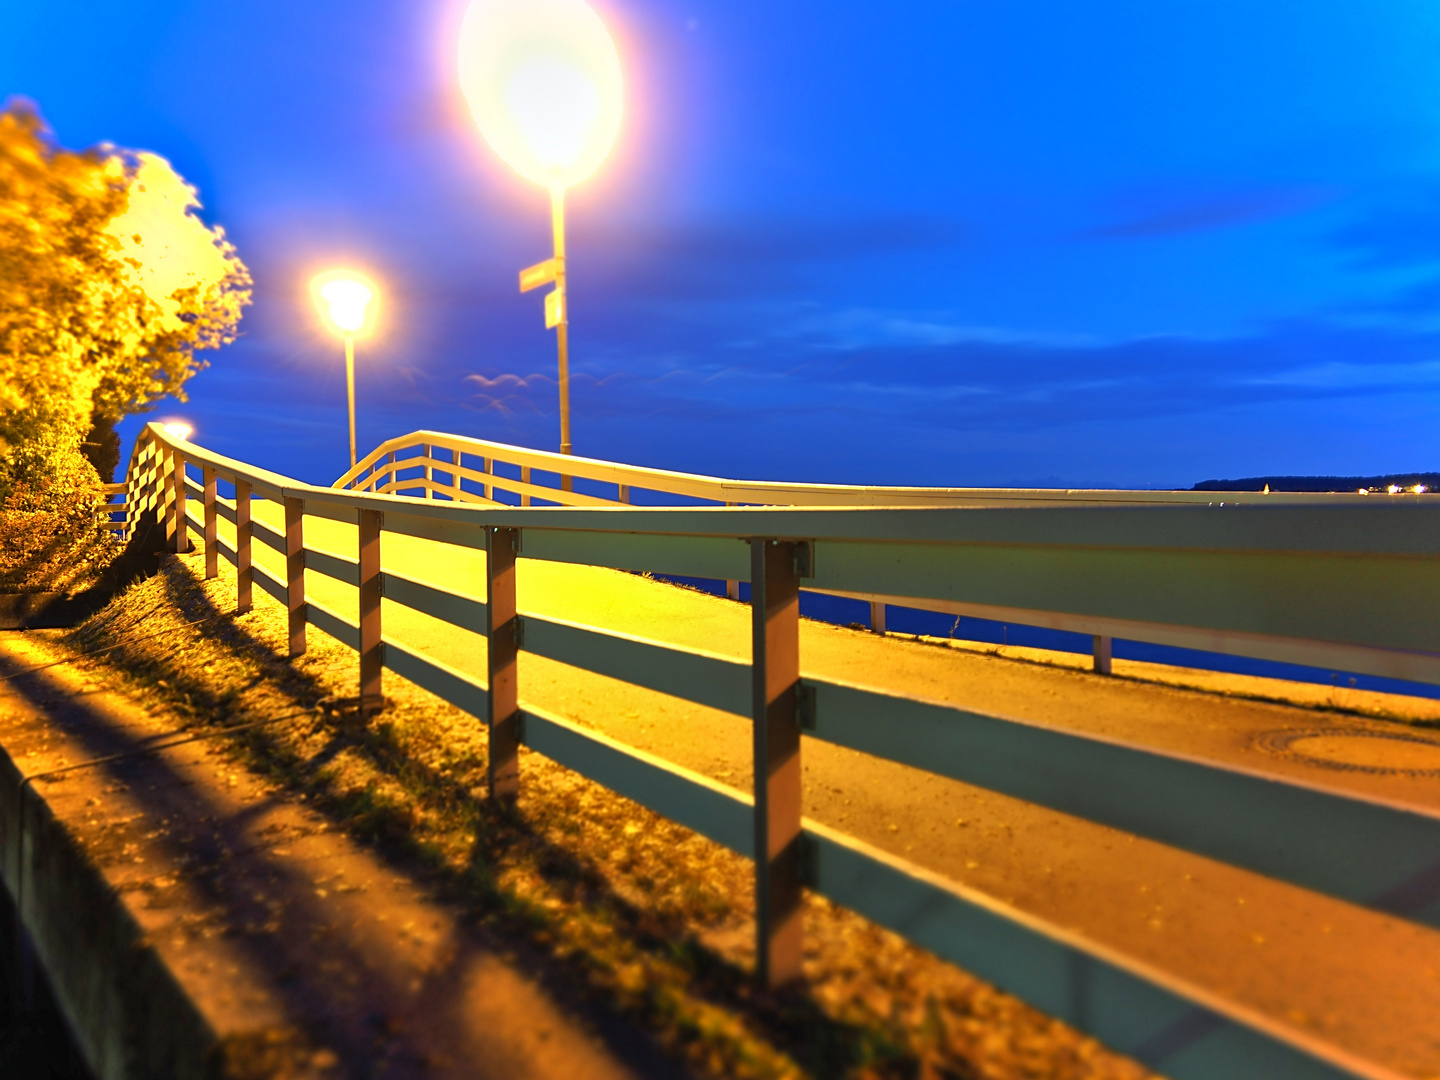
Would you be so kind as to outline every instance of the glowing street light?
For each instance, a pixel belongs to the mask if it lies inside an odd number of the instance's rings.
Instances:
[[[182,420],[167,420],[162,425],[162,430],[172,438],[181,441],[187,440],[193,432],[193,426]]]
[[[557,330],[561,439],[561,453],[571,454],[564,221],[564,190],[590,176],[610,151],[617,134],[622,112],[622,79],[616,47],[601,19],[584,0],[473,0],[464,17],[459,38],[459,76],[462,89],[480,131],[493,150],[524,177],[547,188],[551,194],[554,257],[520,272],[520,290],[524,292],[554,282],[554,288],[545,298],[545,327]]]
[[[357,461],[355,419],[354,365],[354,342],[359,337],[368,336],[374,329],[378,306],[378,288],[362,274],[347,270],[335,270],[317,275],[310,283],[311,294],[328,329],[344,338],[348,399],[350,463],[353,468]]]

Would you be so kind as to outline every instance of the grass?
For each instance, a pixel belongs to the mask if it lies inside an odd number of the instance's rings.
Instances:
[[[159,575],[132,586],[68,639],[77,650],[124,646],[81,663],[179,728],[240,724],[296,712],[299,718],[228,736],[227,753],[391,859],[425,873],[477,920],[544,955],[547,979],[626,1019],[701,1076],[908,1078],[1142,1078],[1143,1067],[857,916],[816,897],[808,897],[805,982],[781,993],[763,992],[753,982],[751,863],[522,747],[522,798],[512,808],[485,800],[486,739],[479,721],[388,672],[387,707],[363,718],[343,703],[355,690],[355,654],[312,628],[308,654],[293,663],[285,658],[285,611],[258,590],[255,611],[233,619],[233,576],[203,582],[198,557],[165,558]]]

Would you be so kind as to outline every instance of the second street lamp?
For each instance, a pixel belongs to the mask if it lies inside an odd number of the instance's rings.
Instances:
[[[545,324],[557,331],[561,453],[571,455],[568,336],[564,222],[564,191],[593,173],[610,150],[618,132],[622,109],[622,77],[615,45],[599,16],[582,0],[475,0],[466,11],[459,36],[459,71],[461,87],[481,133],[493,150],[522,176],[550,190],[554,257],[520,272],[521,292],[554,283],[545,300]],[[568,491],[570,478],[561,479]]]
[[[373,331],[378,307],[378,291],[374,284],[362,274],[347,270],[334,270],[316,276],[310,283],[311,293],[323,320],[330,330],[343,337],[345,346],[349,428],[349,447],[350,465],[352,470],[357,462],[356,443],[354,372],[354,343],[357,338],[367,336]]]

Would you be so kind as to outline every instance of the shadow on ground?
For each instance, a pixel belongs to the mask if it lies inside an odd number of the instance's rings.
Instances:
[[[659,988],[638,988],[618,1004],[602,957],[581,949],[560,956],[554,948],[556,919],[500,884],[497,866],[523,852],[555,894],[608,926],[637,955],[680,972],[688,992],[816,1075],[913,1076],[921,1064],[902,1039],[832,1018],[803,988],[779,994],[758,993],[747,970],[705,946],[686,922],[621,896],[578,844],[571,848],[553,842],[518,809],[493,805],[477,794],[486,763],[478,756],[462,774],[439,771],[410,755],[383,716],[368,723],[333,706],[332,689],[278,655],[258,636],[217,608],[181,566],[149,583],[142,611],[131,601],[114,605],[71,637],[78,649],[105,647],[134,636],[134,644],[107,655],[105,661],[151,687],[196,730],[258,718],[243,701],[258,688],[268,689],[268,715],[298,714],[293,731],[262,727],[233,737],[250,763],[285,791],[230,815],[155,756],[135,756],[100,767],[111,783],[123,783],[145,806],[147,820],[174,823],[170,840],[188,864],[187,885],[201,889],[260,969],[275,974],[275,992],[316,1042],[335,1048],[354,1075],[374,1075],[379,1045],[396,1075],[421,1075],[424,1061],[446,1051],[444,1028],[466,1026],[457,1009],[461,975],[480,953],[506,957],[599,1036],[613,1055],[640,1076],[688,1076],[700,1035]],[[326,911],[309,881],[268,851],[256,849],[247,830],[255,818],[281,798],[298,798],[466,913],[464,937],[450,964],[430,975],[422,988],[386,986],[343,932],[326,935],[323,966],[316,964],[315,927],[328,925]],[[95,757],[140,751],[149,740],[122,731],[74,698],[62,706],[64,727]],[[431,811],[461,817],[474,829],[470,860],[462,867],[441,864],[415,837],[415,816]],[[329,780],[332,763],[343,754],[357,758],[412,795],[409,805],[368,792],[337,794]],[[239,684],[217,689],[197,661],[225,653],[245,659],[253,674]],[[335,991],[346,972],[364,975],[370,1008],[342,1008]],[[12,685],[54,714],[53,693],[39,676],[25,676]],[[301,729],[320,749],[300,754],[290,736]],[[386,1010],[395,1000],[421,1003],[401,1018]],[[155,636],[170,621],[175,632]]]

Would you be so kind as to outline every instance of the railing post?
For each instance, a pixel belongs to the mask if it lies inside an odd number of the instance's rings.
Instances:
[[[217,495],[217,476],[215,468],[207,465],[203,467],[203,484],[205,570],[205,578],[210,579],[218,577],[218,518]]]
[[[886,605],[882,602],[870,602],[870,619],[872,631],[883,635],[886,631]]]
[[[622,504],[630,504],[631,500],[631,490],[630,485],[620,484],[617,487],[617,501]]]
[[[489,476],[493,475],[493,459],[489,457],[482,457],[482,472]],[[491,482],[487,480],[483,485],[483,497],[488,500],[493,500],[493,486]]]
[[[177,554],[190,552],[188,519],[186,513],[186,492],[185,459],[180,450],[176,449],[171,452],[172,466],[171,475],[172,493],[172,506],[174,518],[173,549]]]
[[[519,729],[517,661],[519,622],[516,615],[515,563],[521,535],[518,529],[487,528],[487,620],[489,743],[489,793],[491,798],[515,799],[519,791],[518,748]]]
[[[429,499],[434,499],[433,482],[433,448],[431,444],[422,444],[422,450],[425,462],[423,470],[425,483],[424,498]]]
[[[173,551],[174,543],[173,495],[173,455],[163,446],[157,446],[155,466],[156,481],[155,486],[157,522],[163,531],[165,548]]]
[[[236,479],[236,520],[237,614],[245,614],[253,609],[252,537],[251,508],[251,486],[248,482]]]
[[[384,516],[378,511],[361,509],[358,513],[359,609],[359,710],[362,715],[383,708],[382,675],[383,666],[381,604],[381,534]]]
[[[527,466],[522,466],[520,471],[521,473],[521,482],[527,484],[530,482],[530,468]],[[521,506],[527,506],[531,505],[531,495],[527,492],[521,492]]]
[[[143,462],[143,449],[140,454],[133,455],[136,465],[134,469],[128,469],[125,478],[125,535],[127,539],[134,537],[137,520],[137,505],[139,501],[141,488],[138,482],[142,474]]]
[[[755,538],[751,543],[755,883],[758,981],[766,987],[777,987],[800,976],[803,944],[801,857],[801,777],[799,687],[799,575],[796,563],[802,544]]]
[[[307,615],[305,603],[304,550],[303,531],[304,500],[286,497],[284,501],[285,511],[285,526],[289,655],[293,658],[303,655],[306,650],[306,631]]]
[[[726,597],[733,601],[740,601],[740,592],[739,587],[740,583],[738,579],[726,579]],[[622,498],[621,502],[628,502],[628,489],[623,489],[627,497]],[[732,502],[725,502],[726,507],[736,505]]]
[[[1097,673],[1107,675],[1112,674],[1112,638],[1107,635],[1093,635],[1093,670]]]

